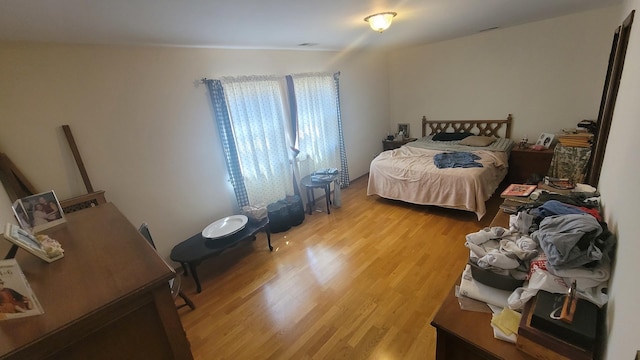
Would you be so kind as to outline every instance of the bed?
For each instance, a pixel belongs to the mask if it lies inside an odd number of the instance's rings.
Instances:
[[[384,198],[422,205],[431,205],[474,212],[479,220],[486,214],[485,203],[493,194],[507,173],[509,152],[515,143],[510,139],[512,117],[510,113],[506,119],[490,120],[429,121],[423,115],[422,122],[422,138],[396,149],[382,152],[371,162],[369,176],[367,195],[377,195]],[[474,164],[462,163],[462,165],[454,162],[448,165],[465,167],[442,167],[443,156],[463,155],[474,158]],[[474,146],[472,139],[485,139],[488,137],[496,139],[488,146]],[[469,135],[469,133],[476,135],[464,140],[448,140]],[[449,141],[435,141],[444,139]]]

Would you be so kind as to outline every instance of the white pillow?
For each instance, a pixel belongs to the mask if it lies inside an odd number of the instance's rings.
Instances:
[[[485,136],[469,136],[459,142],[460,145],[475,146],[480,147],[484,147],[489,145],[496,141],[496,138]]]

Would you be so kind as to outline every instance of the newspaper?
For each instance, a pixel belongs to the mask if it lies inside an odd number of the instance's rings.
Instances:
[[[0,260],[0,321],[5,320],[43,314],[44,312],[21,269],[15,259],[8,259],[4,260]]]

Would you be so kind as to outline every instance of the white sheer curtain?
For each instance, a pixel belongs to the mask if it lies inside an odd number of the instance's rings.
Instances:
[[[341,163],[339,141],[339,131],[337,93],[333,74],[308,73],[292,75],[297,105],[298,123],[298,147],[300,151],[299,160],[300,173],[303,177],[317,169],[326,168],[341,168]]]
[[[283,95],[281,89],[280,78],[273,76],[248,76],[244,77],[224,77],[220,80],[223,86],[235,140],[240,159],[240,165],[250,204],[268,204],[284,198],[288,194],[293,194],[292,177],[292,170],[289,160],[288,140],[285,131],[285,114],[283,106]]]

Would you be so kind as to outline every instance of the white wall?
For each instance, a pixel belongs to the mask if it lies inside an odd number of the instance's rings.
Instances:
[[[236,201],[229,183],[207,90],[199,81],[203,77],[213,78],[230,75],[272,74],[278,75],[317,71],[341,71],[341,96],[345,138],[351,178],[366,174],[372,155],[381,150],[381,139],[388,122],[388,86],[386,57],[379,53],[348,53],[305,51],[265,51],[113,46],[88,46],[12,43],[0,43],[0,151],[5,152],[39,191],[54,189],[61,200],[86,192],[61,128],[64,123],[70,125],[94,188],[106,191],[107,200],[114,202],[135,226],[147,220],[161,255],[167,258],[172,246],[201,230],[212,221],[234,213]],[[0,207],[11,206],[1,200]]]
[[[504,119],[510,113],[514,115],[513,138],[519,140],[525,135],[533,141],[543,132],[558,132],[564,127],[574,127],[580,120],[597,118],[613,31],[617,24],[620,7],[612,7],[518,26],[490,31],[448,41],[394,51],[390,57],[391,129],[398,123],[410,122],[413,135],[419,135],[422,115],[434,120],[473,119]]]
[[[608,307],[607,322],[609,334],[606,358],[611,360],[624,359],[633,359],[640,348],[640,332],[638,332],[640,293],[638,278],[640,271],[640,262],[638,258],[640,251],[640,222],[638,218],[640,171],[637,166],[638,154],[637,145],[640,132],[640,103],[637,98],[640,91],[640,25],[637,12],[632,29],[616,104],[599,184],[604,204],[606,221],[618,237],[618,244]],[[640,0],[627,0],[618,18],[619,25],[632,10],[640,8]]]

